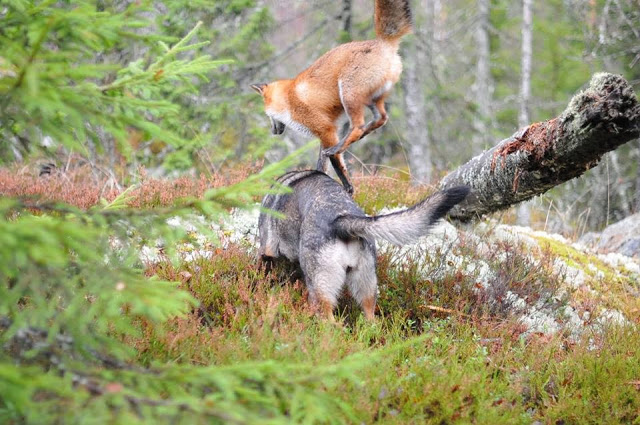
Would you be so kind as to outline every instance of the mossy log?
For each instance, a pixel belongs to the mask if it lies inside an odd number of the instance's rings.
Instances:
[[[480,216],[500,210],[543,193],[551,188],[583,174],[587,170],[595,166],[604,154],[640,136],[640,105],[632,88],[622,76],[605,73],[600,73],[593,76],[588,88],[572,98],[567,108],[560,116],[545,122],[531,124],[471,160],[443,178],[440,184],[440,190],[463,184],[472,187],[472,194],[450,212],[450,218],[462,221],[468,221]]]

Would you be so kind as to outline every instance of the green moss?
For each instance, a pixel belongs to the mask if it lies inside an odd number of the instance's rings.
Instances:
[[[640,301],[632,288],[637,288],[637,277],[632,276],[630,272],[623,268],[616,268],[609,265],[596,256],[582,252],[566,244],[547,237],[535,236],[541,247],[553,256],[562,260],[568,266],[583,271],[588,280],[586,283],[597,291],[592,296],[587,292],[582,293],[581,297],[597,298],[594,302],[598,305],[597,310],[603,307],[608,308],[614,308],[622,311],[626,317],[634,317],[640,308]]]
[[[594,255],[587,254],[574,248],[567,244],[558,241],[550,237],[534,236],[542,248],[549,251],[556,257],[560,257],[568,266],[583,270],[589,276],[595,278],[598,271],[604,274],[606,279],[615,279],[616,271]],[[588,267],[593,266],[596,270]]]

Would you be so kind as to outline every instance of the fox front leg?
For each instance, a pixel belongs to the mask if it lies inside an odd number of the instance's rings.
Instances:
[[[320,171],[326,174],[328,170],[328,163],[329,157],[324,153],[324,149],[321,145],[320,149],[317,163],[316,168],[316,170]]]
[[[333,168],[348,194],[353,196],[354,190],[353,185],[352,185],[348,176],[348,170],[342,154],[338,154],[331,156],[327,156],[324,149],[321,146],[316,169],[326,174],[328,170],[327,160],[330,160]]]
[[[339,153],[330,155],[326,152],[339,145],[337,129],[334,123],[329,123],[320,129],[320,131],[315,132],[320,140],[321,144],[318,160],[316,167],[317,170],[326,173],[327,169],[327,159],[329,159],[336,173],[343,185],[346,191],[351,195],[355,192],[348,176],[348,170],[343,158],[343,154]]]
[[[345,162],[342,153],[340,153],[329,157],[332,165],[337,175],[341,181],[347,193],[352,196],[354,192],[354,188],[349,178],[349,173]]]

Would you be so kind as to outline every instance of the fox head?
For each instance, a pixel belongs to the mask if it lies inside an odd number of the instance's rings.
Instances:
[[[284,86],[285,81],[276,81],[268,84],[261,83],[259,84],[252,84],[251,88],[262,95],[265,105],[265,113],[269,116],[271,123],[271,129],[273,134],[278,135],[283,133],[286,127],[285,123],[281,121],[278,117],[282,117],[289,114],[289,108],[287,100],[287,93]]]

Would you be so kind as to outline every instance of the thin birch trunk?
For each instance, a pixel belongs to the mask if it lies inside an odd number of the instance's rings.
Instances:
[[[493,87],[490,71],[491,64],[490,57],[489,26],[490,26],[489,17],[490,4],[489,0],[477,0],[478,14],[478,20],[475,35],[477,51],[478,53],[476,67],[476,79],[474,85],[475,97],[478,111],[474,120],[474,127],[475,133],[473,137],[473,143],[474,151],[477,152],[485,148],[488,141],[488,122],[492,114],[491,102]]]
[[[523,0],[522,30],[521,71],[521,81],[519,99],[519,104],[518,124],[520,128],[524,127],[530,122],[529,111],[531,87],[532,49],[532,0]],[[531,219],[530,205],[523,203],[518,206],[516,221],[520,226],[529,226]]]

